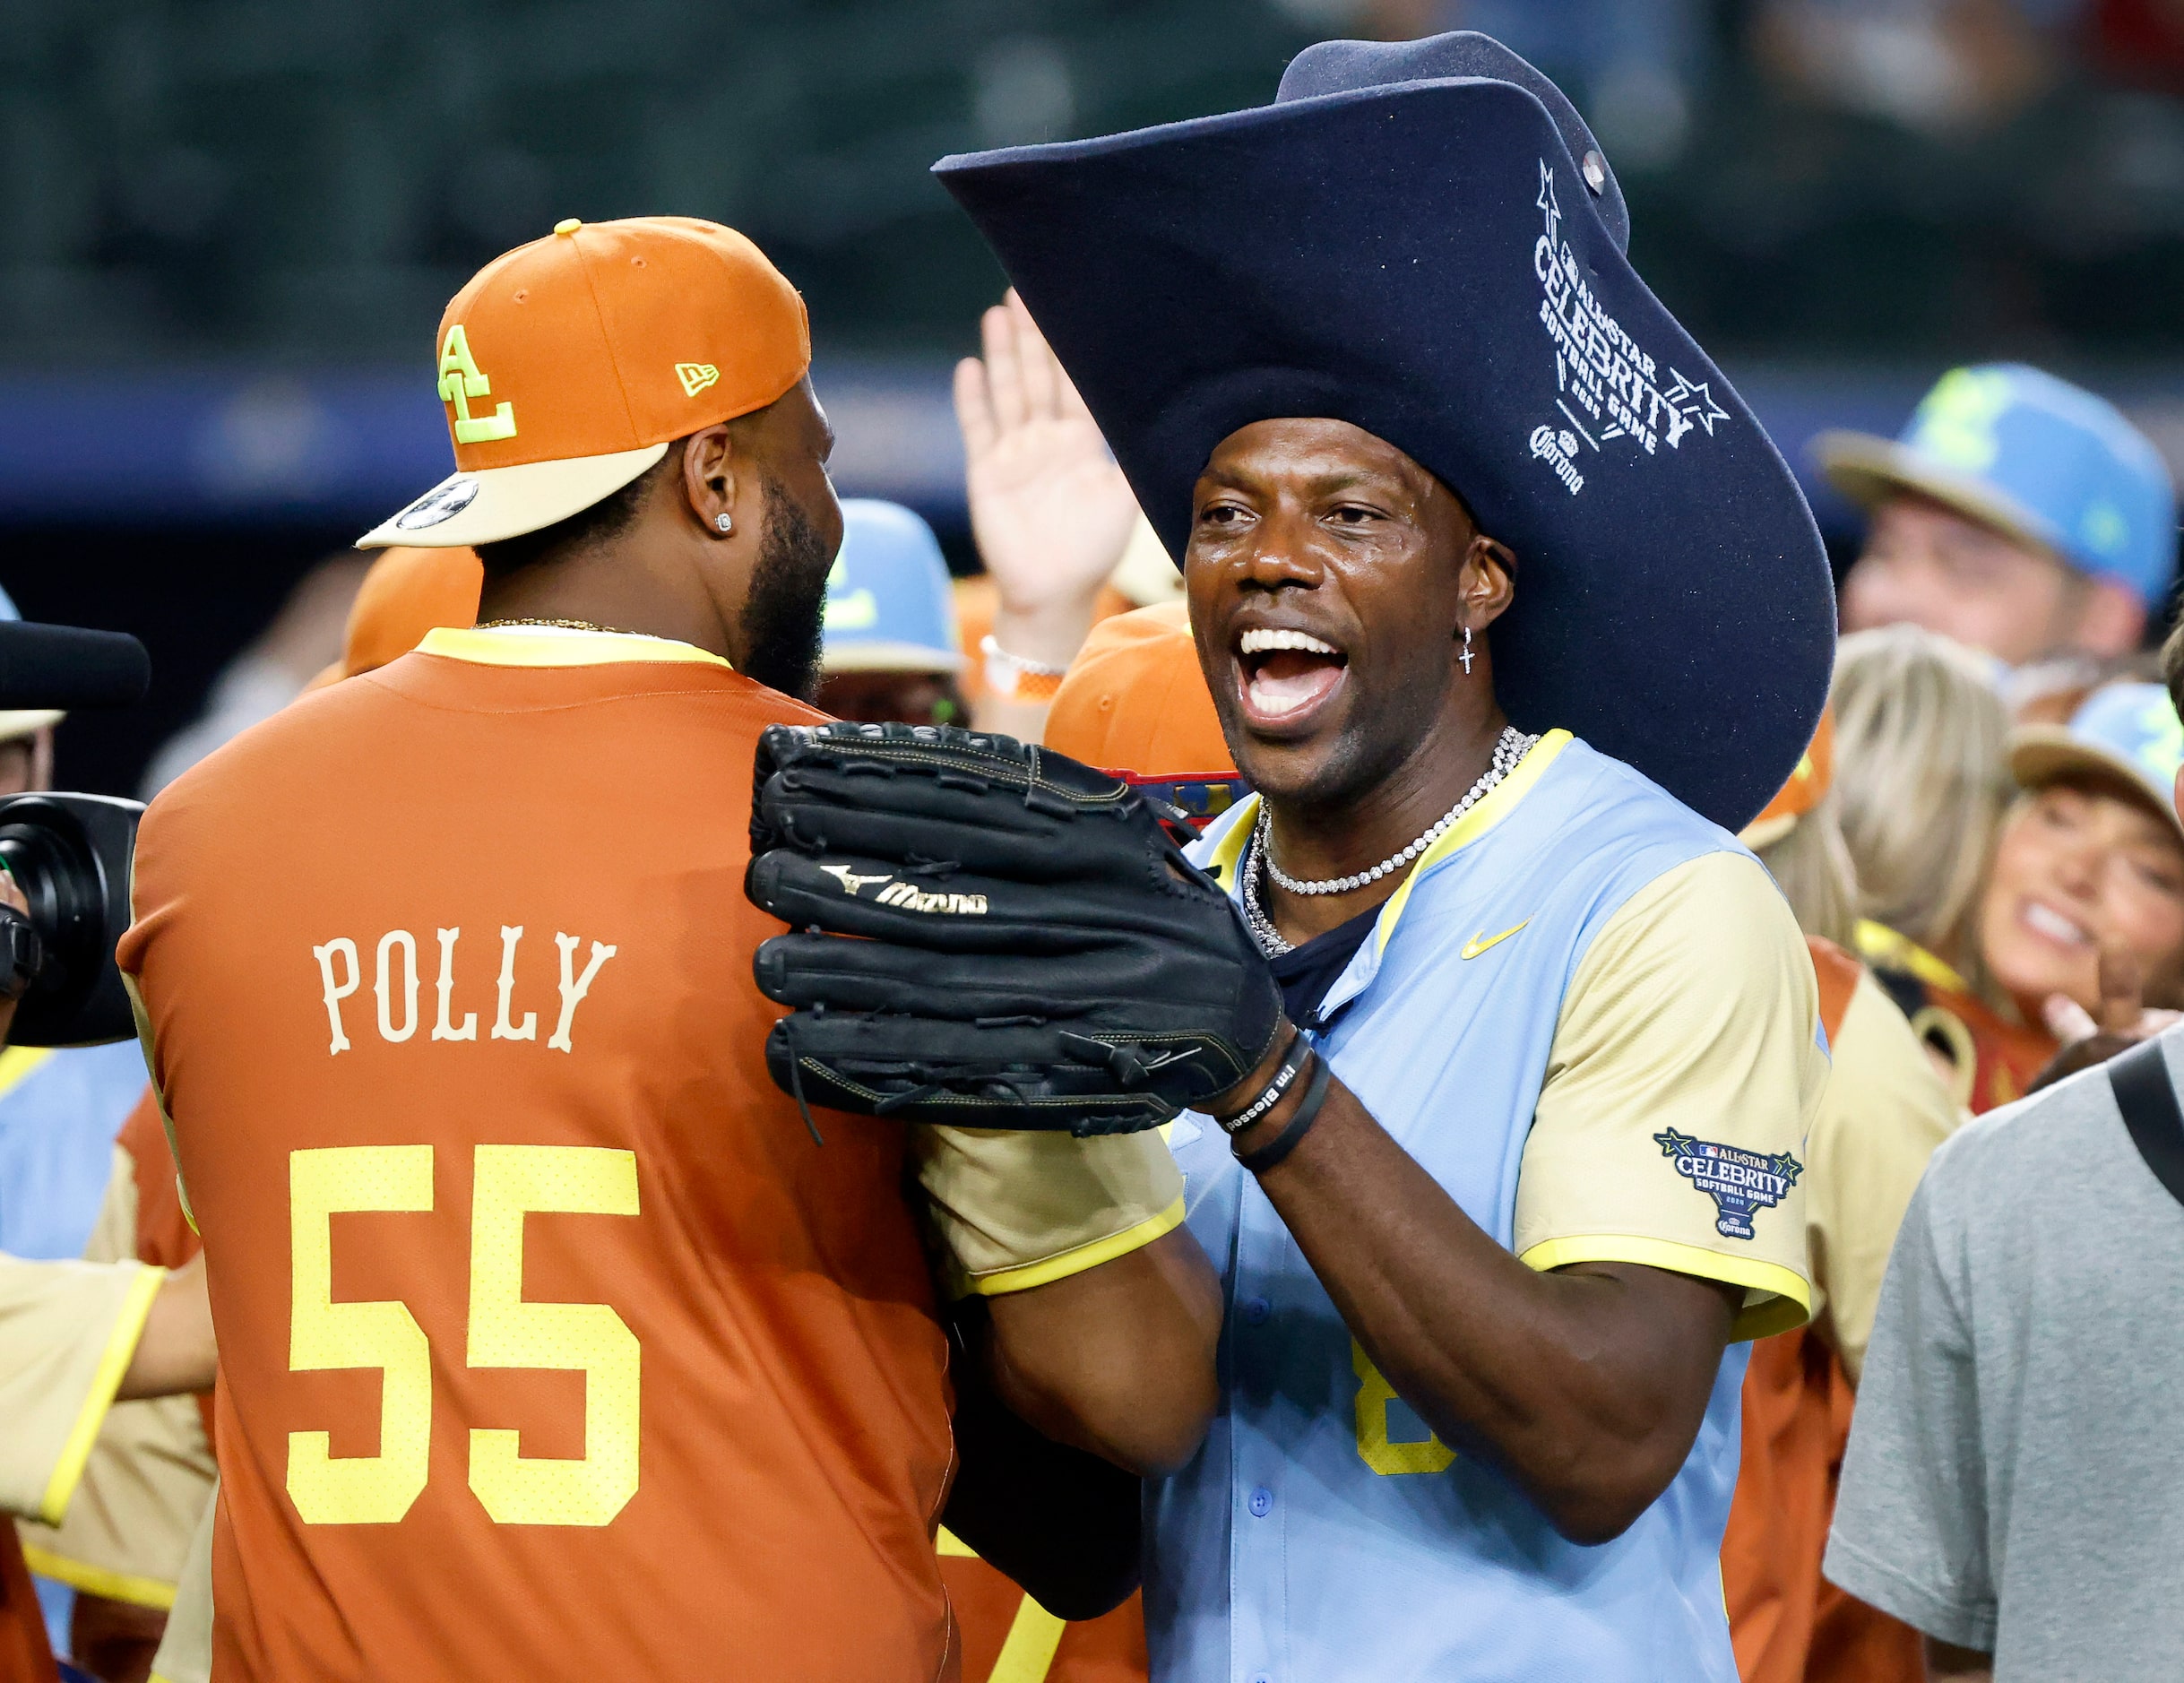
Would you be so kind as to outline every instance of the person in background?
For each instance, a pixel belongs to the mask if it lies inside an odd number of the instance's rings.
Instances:
[[[1959,1109],[1903,1014],[1852,953],[1858,889],[1838,820],[1832,714],[1825,714],[1809,750],[1779,795],[1739,835],[1773,874],[1806,934],[1819,986],[1821,1023],[1832,1051],[1829,1080],[1805,1144],[1806,1239],[1814,1303],[1810,1324],[1755,1342],[1744,1379],[1739,1472],[1721,1555],[1724,1592],[1742,1683],[1921,1683],[1918,1636],[1904,1625],[1822,1581],[1820,1566],[1855,1391],[1891,1242],[1928,1157],[1956,1124]]]
[[[1838,652],[1834,695],[1837,786],[1843,829],[1858,882],[1860,911],[1856,946],[1948,1074],[1958,1105],[1975,1113],[2020,1096],[2057,1049],[2037,1015],[2025,1021],[1987,974],[1978,931],[1982,895],[2011,791],[2004,761],[2009,722],[1992,684],[1993,664],[1970,651],[1916,626],[1900,626],[1844,637]]]
[[[143,1084],[142,1057],[132,1043],[63,1049],[16,1046],[0,1051],[0,1251],[24,1259],[56,1260],[80,1258],[98,1217],[117,1135]],[[57,710],[0,711],[0,798],[52,789],[56,729],[65,718]],[[39,1571],[37,1590],[56,1646],[64,1651],[73,1610],[70,1584]],[[21,615],[4,591],[0,591],[0,620],[17,621]]]
[[[1045,745],[1100,768],[1159,777],[1205,774],[1234,776],[1233,761],[1200,667],[1185,603],[1178,601],[1131,610],[1096,624],[1057,693],[1047,723]]]
[[[2024,793],[2003,826],[1980,918],[1980,939],[1989,971],[2028,1017],[2035,1015],[2058,1036],[2077,1038],[2099,1025],[2114,1030],[2117,1003],[2137,999],[2171,1011],[2184,1005],[2184,839],[2172,802],[2179,772],[2184,765],[2184,729],[2164,686],[2154,684],[2119,684],[2094,693],[2067,725],[2022,725],[2010,738],[2008,765]]]
[[[143,1683],[183,1583],[189,1548],[214,1487],[211,1394],[207,1390],[119,1401],[106,1413],[83,1463],[76,1498],[56,1523],[28,1518],[18,1524],[25,1560],[35,1573],[75,1589],[66,1650],[78,1666],[106,1683]],[[130,1262],[201,1273],[202,1243],[181,1209],[174,1161],[157,1101],[147,1086],[114,1144],[114,1169],[84,1260],[95,1264]]]
[[[2111,659],[2133,652],[2166,600],[2174,576],[2177,517],[2174,486],[2156,448],[2108,401],[2024,364],[1958,367],[1942,376],[1896,440],[1834,430],[1815,440],[1814,453],[1828,480],[1871,514],[1865,547],[1842,590],[1843,628],[1853,632],[1901,623],[1915,624],[2016,666],[2064,651]]]
[[[982,358],[964,358],[954,371],[954,404],[965,449],[967,496],[974,539],[988,574],[958,586],[958,607],[966,645],[977,649],[980,659],[963,676],[976,726],[1036,742],[1060,680],[1095,621],[1130,607],[1132,598],[1109,582],[1118,575],[1135,583],[1137,600],[1179,596],[1180,586],[1084,403],[1014,291],[981,317]]]
[[[1830,1579],[1922,1630],[1930,1676],[1966,1683],[1981,1679],[2147,1679],[2173,1676],[2184,1647],[2184,1605],[2175,1595],[2178,1515],[2184,1512],[2184,1465],[2176,1454],[2177,1346],[2146,1314],[2184,1288],[2184,1177],[2173,1172],[2184,1145],[2176,1095],[2184,1072],[2184,1040],[2171,1029],[2101,1069],[2086,1071],[1964,1127],[1937,1152],[1906,1215],[1885,1282],[1825,1566]],[[2184,637],[2172,635],[2163,655],[2171,707],[2184,690]],[[2076,735],[2093,759],[2093,720]],[[2131,779],[2154,787],[2133,755]]]
[[[312,692],[344,678],[376,669],[413,650],[430,630],[442,627],[466,628],[475,625],[483,582],[483,567],[472,548],[393,546],[380,551],[365,574],[350,608],[340,654],[305,686]]]
[[[8,1517],[59,1523],[75,1498],[94,1438],[117,1398],[146,1398],[191,1391],[211,1384],[216,1356],[203,1268],[192,1265],[173,1271],[125,1260],[101,1265],[63,1260],[40,1261],[0,1255],[0,1683],[53,1683],[58,1674],[41,1606]],[[0,904],[21,915],[28,904],[12,879],[0,873]],[[4,1045],[16,1004],[0,1000],[0,1047]]]
[[[814,704],[835,717],[856,721],[963,725],[969,715],[956,681],[965,663],[958,638],[948,572],[936,537],[925,521],[910,509],[891,502],[850,498],[842,500],[843,539],[826,582],[820,686]]]
[[[128,1261],[103,1264],[31,1261],[0,1255],[0,1414],[8,1428],[0,1437],[0,1515],[59,1520],[76,1494],[86,1453],[104,1415],[117,1399],[149,1398],[193,1391],[211,1385],[215,1357],[202,1265],[171,1272]],[[56,1674],[45,1621],[13,1530],[0,1525],[0,1683],[49,1683]]]
[[[145,771],[139,792],[146,801],[203,757],[252,726],[271,717],[308,687],[340,649],[344,622],[367,570],[366,557],[348,551],[319,561],[292,589],[265,629],[223,668],[209,690],[200,716],[161,745]]]

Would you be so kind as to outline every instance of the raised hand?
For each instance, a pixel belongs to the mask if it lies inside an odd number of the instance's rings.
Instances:
[[[997,591],[995,641],[1011,654],[1058,668],[1073,659],[1089,630],[1099,592],[1125,550],[1137,519],[1136,503],[1088,410],[1014,290],[1000,306],[985,311],[981,324],[983,358],[964,358],[955,368],[954,402],[966,451],[968,498],[974,539]]]
[[[2100,1008],[2097,1016],[2067,995],[2051,995],[2042,1011],[2049,1030],[2062,1044],[2061,1049],[2028,1087],[2028,1092],[2041,1090],[2067,1075],[2104,1062],[2184,1019],[2178,1011],[2145,1008],[2143,1002],[2145,967],[2137,958],[2119,951],[2103,950],[2099,959]]]

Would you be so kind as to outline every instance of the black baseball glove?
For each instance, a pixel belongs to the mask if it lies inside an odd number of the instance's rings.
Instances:
[[[1170,812],[1121,782],[1063,756],[1002,737],[949,728],[843,724],[768,728],[757,747],[747,895],[798,931],[763,942],[754,965],[761,990],[795,1010],[773,1030],[766,1049],[773,1079],[801,1101],[860,1113],[994,1128],[1065,1129],[1083,1135],[1152,1127],[1244,1081],[1267,1052],[1282,1019],[1281,994],[1239,913],[1217,885],[1183,859]]]

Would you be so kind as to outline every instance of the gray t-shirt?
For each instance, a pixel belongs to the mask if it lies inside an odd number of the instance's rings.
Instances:
[[[1825,1574],[1848,1591],[1947,1643],[1994,1653],[1997,1679],[2094,1680],[2184,1676],[2184,1212],[2139,1158],[2101,1067],[1969,1124],[1937,1151],[1907,1213],[1890,1259],[1847,1450]],[[2171,1080],[2184,1089],[2184,1029],[2162,1037]]]

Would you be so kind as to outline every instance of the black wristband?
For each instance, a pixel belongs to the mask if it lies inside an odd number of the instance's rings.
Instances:
[[[1315,1123],[1325,1100],[1332,1077],[1331,1066],[1324,1057],[1315,1054],[1315,1069],[1297,1110],[1278,1136],[1265,1145],[1248,1152],[1235,1152],[1237,1162],[1255,1174],[1263,1173],[1282,1161],[1295,1148]]]
[[[1301,1031],[1293,1030],[1281,1064],[1260,1095],[1248,1106],[1227,1118],[1215,1118],[1216,1125],[1231,1136],[1256,1122],[1277,1105],[1314,1053],[1310,1041]]]

